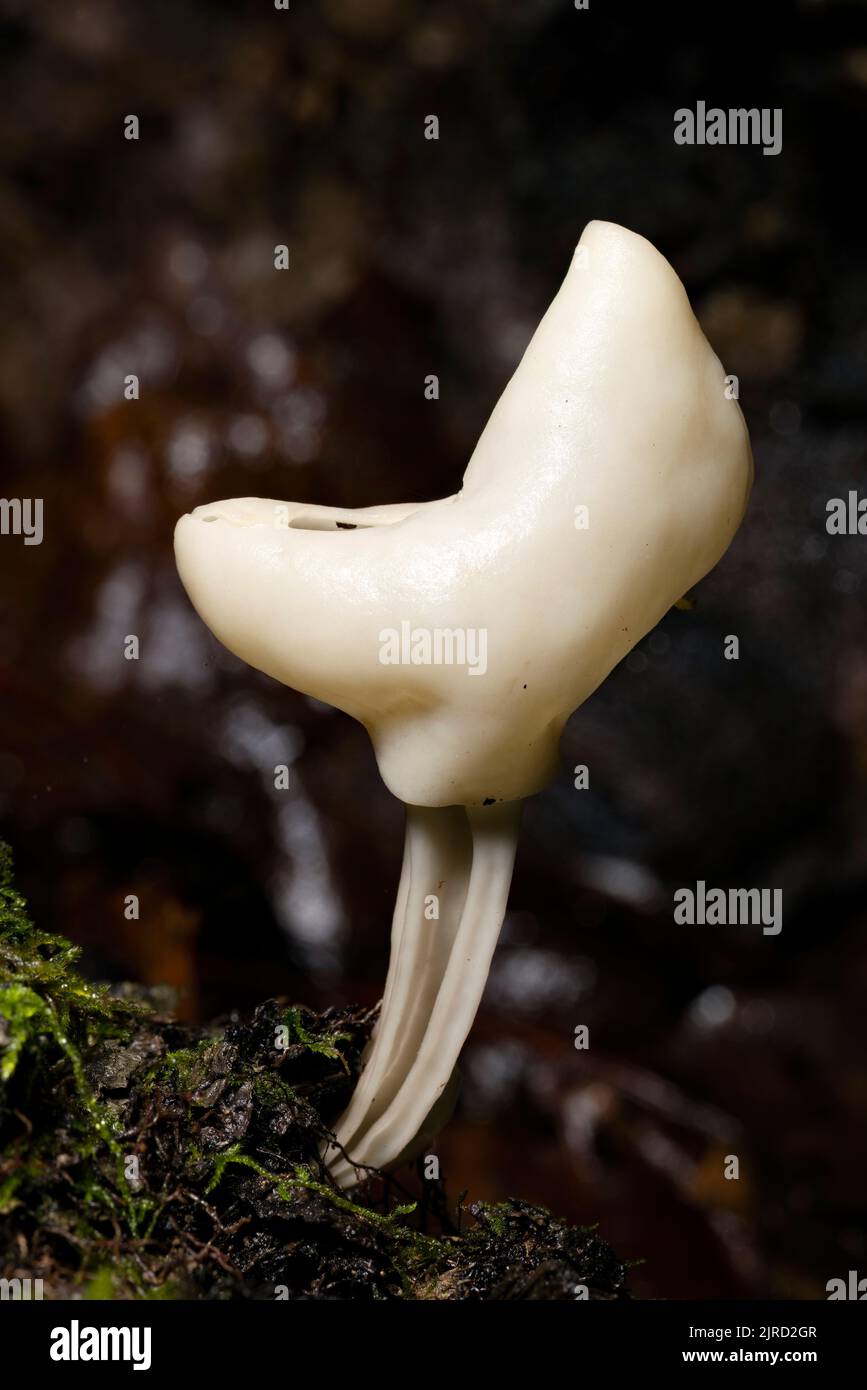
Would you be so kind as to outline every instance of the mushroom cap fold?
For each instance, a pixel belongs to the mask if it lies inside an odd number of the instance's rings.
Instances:
[[[457,494],[436,502],[346,510],[264,499],[235,499],[200,507],[177,523],[175,545],[179,574],[200,616],[229,650],[275,679],[348,712],[368,727],[385,783],[405,802],[430,807],[515,800],[538,790],[556,773],[559,737],[565,721],[627,653],[722,557],[743,518],[752,482],[752,457],[744,419],[673,269],[645,239],[611,223],[589,223],[567,274],[482,433]]]

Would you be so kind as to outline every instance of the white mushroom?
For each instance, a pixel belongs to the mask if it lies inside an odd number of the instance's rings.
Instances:
[[[360,1079],[328,1155],[336,1181],[348,1187],[358,1179],[352,1164],[391,1166],[435,1127],[459,1053],[478,1007],[506,906],[522,799],[543,787],[557,772],[559,737],[567,719],[625,655],[724,554],[744,514],[753,477],[745,422],[673,269],[646,240],[610,223],[593,222],[585,229],[571,267],[485,428],[456,495],[426,504],[375,507],[352,511],[259,499],[236,499],[198,508],[178,523],[175,543],[179,573],[200,616],[231,652],[287,685],[345,710],[368,727],[384,782],[407,804],[406,848],[393,925],[390,967],[380,1016]],[[438,918],[425,910],[437,898]]]

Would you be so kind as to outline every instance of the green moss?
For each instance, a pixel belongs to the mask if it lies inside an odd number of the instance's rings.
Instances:
[[[296,1088],[292,1086],[273,1071],[261,1071],[254,1076],[253,1083],[254,1091],[257,1098],[263,1105],[275,1106],[279,1104],[298,1104],[300,1099]]]
[[[476,1215],[485,1222],[489,1229],[497,1236],[501,1237],[505,1234],[508,1214],[511,1208],[506,1204],[496,1204],[478,1203],[476,1210]]]
[[[298,1007],[291,1007],[283,1013],[283,1023],[288,1031],[288,1042],[295,1041],[310,1051],[339,1062],[348,1072],[347,1060],[337,1044],[349,1041],[352,1035],[348,1032],[338,1030],[314,1032],[305,1027],[302,1010]]]
[[[19,991],[27,989],[40,1000],[49,1012],[50,1018],[31,1005],[31,1019],[42,1021],[55,1038],[65,1036],[72,1046],[102,1038],[128,1036],[133,1024],[145,1011],[141,1003],[115,998],[106,986],[95,985],[83,979],[74,967],[82,952],[63,937],[38,930],[29,917],[24,900],[14,887],[12,857],[8,846],[0,842],[0,1015],[10,1021],[16,1013],[20,1029],[25,998]],[[24,1027],[24,1034],[19,1033],[14,1060],[29,1036],[38,1037],[39,1027]],[[9,1066],[5,1046],[3,1066]]]
[[[241,1151],[240,1146],[234,1146],[218,1156],[214,1161],[213,1173],[206,1190],[209,1194],[219,1184],[227,1167],[232,1164],[250,1168],[261,1177],[272,1183],[275,1191],[283,1200],[290,1201],[299,1189],[316,1192],[337,1208],[350,1214],[361,1220],[396,1233],[399,1238],[406,1233],[395,1225],[401,1218],[415,1212],[416,1202],[398,1206],[386,1214],[381,1214],[353,1202],[335,1189],[315,1179],[309,1169],[302,1165],[296,1165],[291,1176],[280,1176],[272,1172],[254,1159]]]
[[[0,1081],[8,1081],[14,1073],[20,1055],[28,1039],[39,1034],[37,1020],[41,1021],[45,1014],[45,1003],[27,986],[13,983],[0,986],[0,1015],[5,1021],[5,1044],[0,1067]]]
[[[183,1047],[167,1052],[152,1069],[147,1079],[147,1084],[169,1085],[182,1092],[193,1092],[208,1074],[208,1058],[213,1054],[214,1043],[212,1039],[204,1039],[194,1047]]]
[[[8,1117],[10,1102],[9,1086],[20,1073],[25,1074],[15,1097],[27,1107],[35,1092],[48,1119],[70,1136],[80,1169],[78,1195],[82,1212],[110,1213],[136,1234],[146,1214],[124,1180],[122,1150],[117,1121],[110,1107],[98,1099],[86,1075],[81,1053],[108,1039],[126,1041],[147,1012],[143,1005],[114,997],[107,987],[94,985],[82,978],[75,967],[81,952],[64,938],[38,930],[31,921],[23,899],[12,884],[12,858],[7,846],[0,843],[0,1080],[5,1088],[0,1100],[0,1127]],[[6,1147],[0,1167],[0,1212],[8,1212],[47,1170],[50,1135],[44,1133],[27,1141],[11,1141]]]

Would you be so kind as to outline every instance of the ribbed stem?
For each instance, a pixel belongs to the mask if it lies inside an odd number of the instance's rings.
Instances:
[[[354,1163],[386,1168],[403,1155],[423,1129],[430,1112],[443,1095],[477,1011],[506,908],[516,848],[520,802],[489,808],[409,808],[406,851],[392,933],[392,959],[380,1018],[365,1069],[335,1134]],[[345,1187],[358,1180],[351,1164],[330,1149],[332,1174]],[[424,909],[432,894],[439,900],[439,919],[430,920]]]

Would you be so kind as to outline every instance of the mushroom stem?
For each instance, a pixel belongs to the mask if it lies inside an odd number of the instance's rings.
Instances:
[[[461,807],[434,808],[408,807],[403,866],[393,921],[390,964],[379,1021],[365,1058],[364,1070],[348,1108],[336,1127],[336,1139],[344,1146],[360,1138],[394,1098],[420,1044],[444,974],[467,891],[472,855],[472,842],[465,813]],[[437,918],[424,911],[430,895],[436,895]]]
[[[326,1152],[335,1181],[347,1188],[359,1181],[352,1164],[380,1167],[394,1165],[425,1128],[425,1121],[445,1092],[479,1004],[505,912],[514,861],[521,802],[513,802],[490,808],[408,808],[406,849],[392,933],[392,958],[380,1018],[358,1087],[334,1134],[352,1162],[331,1146]],[[438,901],[438,920],[425,912],[433,897]]]

